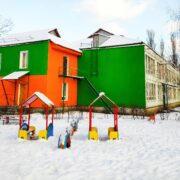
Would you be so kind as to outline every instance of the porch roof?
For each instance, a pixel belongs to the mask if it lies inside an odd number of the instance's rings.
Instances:
[[[11,73],[3,77],[1,80],[16,80],[22,77],[23,76],[24,76],[30,72],[28,71],[18,71]]]

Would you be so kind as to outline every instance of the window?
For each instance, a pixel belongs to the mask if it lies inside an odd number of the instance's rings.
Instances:
[[[69,57],[65,56],[63,58],[63,75],[68,75],[68,58]]]
[[[176,89],[171,87],[168,87],[168,99],[176,99]]]
[[[165,73],[165,68],[164,64],[157,63],[157,76],[160,80],[164,80],[164,73],[165,75],[164,71]]]
[[[68,84],[67,83],[63,83],[62,90],[62,100],[67,101],[68,99]]]
[[[20,54],[20,63],[19,68],[22,69],[28,68],[28,51],[21,51]]]
[[[163,92],[162,85],[160,83],[158,86],[158,100],[162,101],[163,99]]]
[[[0,52],[0,71],[2,68],[2,54]]]
[[[156,85],[152,83],[147,83],[146,86],[146,94],[147,100],[155,100],[156,98]]]
[[[146,72],[151,75],[154,75],[155,77],[155,60],[150,57],[147,55],[146,56]]]

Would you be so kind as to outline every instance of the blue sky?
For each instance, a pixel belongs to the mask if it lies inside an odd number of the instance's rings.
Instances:
[[[13,31],[10,33],[27,31],[54,27],[58,28],[62,37],[69,41],[73,41],[81,39],[88,36],[96,30],[101,27],[116,34],[123,34],[126,36],[134,38],[139,38],[145,41],[146,39],[146,29],[154,29],[156,34],[156,42],[162,37],[166,39],[169,35],[169,18],[168,9],[170,8],[175,9],[180,8],[180,0],[108,0],[26,0],[0,0],[0,14],[7,18],[11,18],[14,24]]]

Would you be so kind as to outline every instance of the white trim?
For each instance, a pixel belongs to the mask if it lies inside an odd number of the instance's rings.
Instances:
[[[20,56],[19,65],[19,69],[27,69],[28,67],[28,50],[24,51],[20,51]],[[24,67],[22,66],[22,62],[23,58],[22,60],[23,56],[22,57],[23,53],[26,53],[26,60],[25,58],[26,63],[26,67]]]
[[[0,72],[2,68],[2,53],[0,53]]]
[[[62,84],[62,99],[63,97],[63,89],[64,91],[63,87],[64,89],[64,84],[66,84],[66,95],[64,101],[68,101],[68,84],[69,83],[65,82],[63,83]]]

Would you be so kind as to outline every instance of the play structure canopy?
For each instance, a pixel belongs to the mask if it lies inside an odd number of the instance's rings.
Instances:
[[[114,109],[114,127],[109,127],[108,130],[108,135],[110,140],[117,139],[119,138],[118,131],[118,107],[115,103],[115,102],[111,100],[111,99],[106,96],[104,92],[101,92],[97,98],[89,105],[89,136],[89,140],[93,139],[94,140],[98,140],[98,129],[96,127],[92,127],[92,115],[93,105],[99,100],[104,98],[105,99],[110,103],[111,103]]]
[[[111,99],[106,96],[104,92],[100,92],[102,93],[99,93],[99,95],[89,106],[89,107],[96,103],[98,100],[103,98],[110,102],[114,107],[118,107],[115,103],[115,102],[111,100]]]
[[[39,92],[36,92],[26,100],[22,105],[23,106],[28,106],[38,99],[39,99],[45,104],[49,107],[53,107],[54,105],[54,103],[47,97],[43,94]]]
[[[23,111],[23,107],[28,107],[29,111],[28,109],[28,125],[30,125],[30,107],[31,109],[30,105],[38,99],[40,99],[42,103],[44,103],[46,106],[46,131],[48,127],[48,114],[49,108],[52,108],[52,123],[53,125],[54,115],[54,103],[47,97],[42,93],[38,92],[36,92],[31,96],[21,105],[20,110],[20,120],[19,125],[20,129],[23,122],[23,116],[22,118]]]

